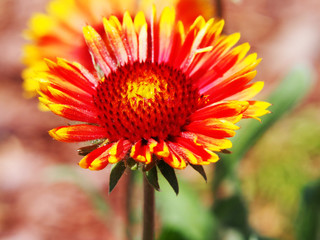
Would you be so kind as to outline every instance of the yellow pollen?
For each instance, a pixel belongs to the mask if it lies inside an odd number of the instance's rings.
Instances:
[[[167,84],[163,79],[159,79],[159,76],[156,75],[148,72],[134,79],[129,79],[127,82],[127,89],[126,96],[128,99],[132,108],[135,109],[141,104],[144,103],[148,105],[149,107],[154,102],[155,98],[156,95],[162,92],[165,93],[167,90]],[[167,97],[166,93],[163,97],[167,98]]]

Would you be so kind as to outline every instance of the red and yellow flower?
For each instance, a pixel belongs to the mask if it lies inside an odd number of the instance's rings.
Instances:
[[[122,1],[108,0],[54,0],[49,3],[47,10],[48,14],[35,14],[29,23],[29,29],[25,31],[26,38],[32,41],[24,47],[24,52],[23,61],[27,66],[22,75],[24,80],[24,87],[26,95],[30,97],[35,96],[39,86],[38,82],[34,78],[35,72],[41,71],[46,68],[42,58],[54,60],[57,56],[78,62],[91,71],[93,68],[92,61],[85,42],[82,35],[82,28],[88,24],[94,27],[99,34],[104,35],[104,28],[102,22],[102,17],[108,17],[114,15],[121,19],[123,11],[127,10],[132,14],[136,14],[139,10],[143,11],[151,7],[153,0],[143,0],[139,1],[131,0]],[[177,10],[177,18],[182,20],[186,25],[191,25],[194,19],[201,14],[208,18],[212,16],[214,11],[210,4],[210,0],[164,0],[155,2],[157,9],[162,9],[166,6],[174,6]]]
[[[235,47],[240,37],[238,33],[227,36],[221,35],[224,22],[211,19],[207,21],[201,16],[197,18],[190,27],[186,28],[182,22],[177,20],[174,8],[165,8],[158,18],[154,7],[148,19],[143,12],[137,13],[133,19],[127,11],[121,18],[114,16],[103,19],[104,32],[89,25],[83,28],[84,37],[94,63],[96,71],[90,71],[80,64],[59,58],[55,61],[47,60],[48,70],[38,75],[40,101],[56,114],[70,120],[81,122],[74,125],[58,127],[50,131],[50,135],[57,140],[67,142],[79,142],[99,139],[100,143],[95,150],[84,157],[79,163],[81,167],[93,170],[100,170],[111,164],[132,159],[145,165],[153,164],[160,158],[173,168],[184,169],[188,164],[203,165],[218,161],[219,157],[216,153],[231,147],[230,137],[234,136],[238,127],[236,123],[244,118],[258,118],[268,112],[269,103],[251,100],[263,88],[263,82],[251,82],[256,74],[255,68],[260,61],[255,53],[247,55],[250,47],[247,43]]]

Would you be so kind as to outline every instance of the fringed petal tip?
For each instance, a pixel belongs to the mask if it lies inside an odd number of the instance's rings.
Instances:
[[[243,117],[246,118],[252,118],[257,120],[261,122],[261,119],[258,117],[271,113],[271,111],[267,109],[273,104],[263,101],[247,101],[249,102],[249,106],[247,110],[244,112]]]

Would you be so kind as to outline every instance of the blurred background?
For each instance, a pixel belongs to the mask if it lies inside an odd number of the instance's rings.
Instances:
[[[157,235],[159,239],[221,239],[225,240],[256,239],[312,240],[320,238],[320,85],[320,0],[236,0],[223,0],[221,10],[226,23],[225,33],[241,32],[241,42],[249,42],[252,47],[251,52],[256,52],[263,60],[259,66],[257,80],[265,80],[265,89],[259,97],[270,100],[274,105],[272,116],[262,117],[262,124],[249,121],[238,134],[244,136],[242,142],[235,138],[233,155],[226,155],[215,165],[205,166],[208,177],[207,183],[192,170],[177,171],[181,191],[177,198],[166,182],[161,182],[162,191],[157,194]],[[128,173],[112,193],[108,196],[108,179],[110,168],[97,172],[80,169],[77,164],[80,159],[76,151],[79,145],[60,143],[51,139],[47,131],[65,122],[51,113],[38,111],[37,99],[26,99],[23,95],[21,73],[23,66],[21,62],[23,39],[22,34],[32,13],[45,11],[47,0],[0,0],[0,7],[0,153],[0,239],[13,240],[73,239],[77,240],[104,239],[126,239],[126,222],[131,222],[134,239],[139,239],[142,207],[141,173],[135,173],[130,205],[135,206],[130,214],[126,213],[128,190],[126,186]]]

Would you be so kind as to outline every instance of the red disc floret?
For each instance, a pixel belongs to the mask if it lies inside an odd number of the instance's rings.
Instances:
[[[159,140],[165,140],[172,137],[179,136],[183,127],[188,121],[189,115],[197,109],[200,97],[198,90],[192,83],[192,80],[179,70],[165,64],[160,64],[148,62],[134,62],[136,63],[123,65],[113,72],[100,82],[97,88],[97,93],[94,97],[95,104],[98,109],[98,117],[102,126],[106,128],[107,138],[111,141],[115,141],[123,137],[133,142],[143,139],[148,139],[153,138]]]

